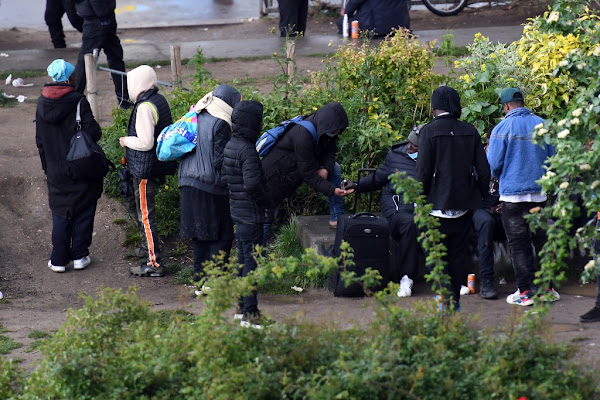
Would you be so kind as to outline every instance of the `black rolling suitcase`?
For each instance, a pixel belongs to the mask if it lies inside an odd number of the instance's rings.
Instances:
[[[383,278],[379,286],[371,290],[379,290],[386,286],[389,280],[390,239],[387,219],[371,214],[372,194],[369,194],[368,212],[356,213],[359,193],[355,193],[354,214],[339,216],[333,251],[334,257],[339,257],[341,241],[347,241],[354,251],[354,260],[355,265],[347,270],[355,272],[357,276],[363,276],[367,267],[377,269]],[[344,266],[340,264],[340,270],[329,276],[328,283],[328,288],[337,297],[358,297],[366,295],[361,284],[353,284],[346,288],[340,274]],[[372,173],[376,170],[372,168],[363,168],[358,171],[359,180],[363,172]]]

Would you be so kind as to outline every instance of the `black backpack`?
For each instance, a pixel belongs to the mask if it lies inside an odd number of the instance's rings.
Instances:
[[[80,104],[83,98],[77,104],[76,118],[77,124],[77,131],[70,141],[69,151],[66,158],[68,165],[68,170],[67,175],[73,179],[78,180],[95,180],[103,178],[109,171],[115,168],[114,164],[108,160],[103,150],[85,131],[81,130]]]

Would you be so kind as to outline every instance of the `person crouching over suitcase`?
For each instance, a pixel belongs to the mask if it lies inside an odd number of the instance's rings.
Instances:
[[[397,194],[393,184],[388,177],[396,172],[406,172],[407,176],[415,178],[416,174],[416,162],[418,155],[418,140],[420,127],[414,127],[408,136],[408,140],[395,144],[388,153],[382,165],[373,174],[363,177],[358,181],[358,185],[354,182],[347,182],[342,188],[349,189],[358,189],[355,193],[362,193],[382,189],[381,202],[382,214],[388,220],[390,233],[396,248],[390,279],[396,283],[401,275],[400,286],[397,296],[402,297],[410,297],[412,293],[413,279],[417,274],[424,259],[421,248],[417,240],[418,233],[414,218],[414,206],[410,204],[404,204],[402,196]]]

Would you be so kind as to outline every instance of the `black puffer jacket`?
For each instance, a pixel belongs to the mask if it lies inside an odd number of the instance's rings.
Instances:
[[[224,149],[224,158],[222,170],[222,179],[228,186],[230,198],[230,208],[231,216],[234,222],[249,223],[265,223],[265,210],[270,208],[270,197],[266,189],[266,183],[258,154],[255,148],[255,143],[259,136],[262,124],[263,105],[255,101],[242,101],[235,106],[232,114],[233,132],[232,137]]]
[[[423,191],[434,208],[440,210],[472,210],[483,207],[482,198],[488,194],[491,174],[489,164],[481,140],[479,133],[475,127],[467,123],[458,120],[461,108],[459,95],[453,88],[442,86],[435,89],[432,98],[432,108],[449,112],[445,115],[439,115],[421,129],[419,139],[419,156],[417,162],[417,179],[423,183]]]
[[[353,21],[359,21],[359,31],[373,31],[376,36],[384,36],[390,34],[392,29],[402,27],[410,30],[409,5],[409,0],[348,0],[345,10],[349,20],[349,25]],[[343,19],[338,20],[339,33],[341,33]]]
[[[204,110],[198,115],[198,146],[191,152],[186,154],[181,160],[179,172],[179,187],[188,186],[210,193],[218,195],[228,195],[226,186],[221,179],[221,169],[223,161],[223,150],[231,137],[231,127],[226,121],[212,116],[208,111]],[[220,85],[213,90],[213,96],[219,98],[233,108],[241,100],[241,94],[234,88],[228,85]]]
[[[116,7],[116,0],[75,0],[77,14],[84,18],[97,18],[104,19],[109,18],[114,16],[114,11]]]
[[[364,177],[359,180],[357,188],[358,193],[368,192],[383,188],[382,192],[381,201],[382,213],[385,218],[389,218],[395,214],[398,210],[413,212],[414,208],[412,204],[405,204],[401,195],[396,194],[395,187],[389,179],[390,174],[400,171],[404,171],[408,177],[416,178],[416,160],[411,159],[407,153],[408,141],[404,141],[393,146],[387,155],[382,166],[377,169],[375,173]]]
[[[327,134],[339,130],[340,134],[348,125],[348,118],[341,104],[332,101],[304,119],[312,122],[316,129],[318,138],[317,144],[315,146],[311,133],[300,125],[295,125],[280,139],[269,153],[263,158],[262,163],[267,181],[267,186],[271,194],[274,206],[279,206],[284,199],[292,195],[304,181],[316,191],[328,196],[332,195],[335,189],[334,185],[319,176],[316,171],[322,167],[332,173],[334,167],[337,148],[337,137],[331,137]]]
[[[36,115],[36,143],[39,153],[43,170],[46,173],[50,208],[52,212],[62,217],[67,218],[78,215],[80,211],[95,203],[102,193],[103,187],[103,178],[91,181],[74,180],[67,175],[68,168],[66,157],[70,146],[70,142],[76,131],[76,112],[77,104],[82,98],[80,113],[82,130],[89,134],[93,140],[98,141],[102,135],[100,127],[94,118],[88,101],[71,86],[62,83],[46,84],[38,101]]]

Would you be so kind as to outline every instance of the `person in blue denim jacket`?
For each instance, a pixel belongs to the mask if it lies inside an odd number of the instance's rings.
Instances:
[[[502,91],[500,98],[505,117],[492,131],[487,155],[491,170],[492,176],[499,179],[499,191],[502,204],[502,221],[505,229],[518,288],[517,292],[507,297],[507,303],[525,306],[533,305],[533,296],[538,289],[532,285],[536,268],[533,264],[532,243],[538,253],[546,240],[544,231],[538,229],[535,233],[530,230],[525,216],[538,207],[544,207],[547,199],[546,195],[541,192],[541,188],[536,182],[544,174],[546,160],[555,154],[554,146],[546,144],[534,144],[531,140],[531,133],[535,126],[542,123],[542,119],[525,106],[523,93],[518,88],[509,88]],[[559,296],[553,288],[543,295],[543,299],[550,301],[558,300]]]

